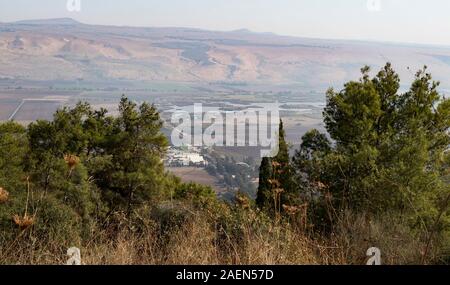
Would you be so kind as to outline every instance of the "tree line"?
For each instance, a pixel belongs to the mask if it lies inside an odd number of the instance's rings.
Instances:
[[[39,236],[45,236],[50,240],[80,240],[91,237],[98,228],[114,222],[118,213],[129,218],[136,216],[136,211],[146,205],[169,199],[184,198],[192,196],[214,197],[214,192],[210,187],[183,183],[164,169],[163,160],[168,144],[166,137],[161,131],[162,122],[155,106],[144,103],[139,105],[122,96],[118,109],[118,116],[109,115],[106,109],[95,110],[87,103],[79,103],[72,108],[64,107],[56,112],[52,121],[39,120],[25,127],[15,122],[7,122],[0,124],[0,185],[3,199],[0,203],[0,227],[2,231],[0,237],[5,243],[14,239],[19,234],[30,227]]]
[[[287,216],[308,206],[308,221],[320,230],[329,231],[344,211],[348,210],[373,216],[388,213],[393,216],[404,217],[410,228],[421,232],[427,241],[440,238],[450,245],[450,213],[449,209],[450,189],[448,181],[450,170],[449,134],[450,120],[450,100],[439,94],[438,89],[439,83],[433,80],[426,67],[417,72],[409,90],[400,93],[400,78],[388,62],[374,77],[370,76],[368,67],[362,68],[362,76],[359,80],[346,83],[342,90],[329,89],[323,116],[327,134],[312,129],[302,137],[301,145],[293,158],[289,157],[282,121],[279,128],[280,151],[276,157],[263,159],[260,168],[260,181],[256,205],[272,216]]]

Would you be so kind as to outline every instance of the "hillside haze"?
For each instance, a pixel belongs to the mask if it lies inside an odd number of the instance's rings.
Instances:
[[[435,79],[441,80],[443,90],[450,89],[450,48],[442,47],[366,42],[312,39],[281,36],[269,33],[255,33],[244,29],[228,32],[209,31],[187,28],[150,28],[103,26],[82,24],[71,19],[49,19],[24,21],[9,23],[0,23],[0,81],[24,80],[40,82],[73,81],[101,82],[120,85],[121,82],[183,82],[228,84],[301,86],[307,89],[320,90],[332,86],[340,86],[343,82],[356,78],[362,66],[369,65],[375,70],[382,66],[385,62],[390,61],[403,78],[410,80],[415,71],[424,65],[428,65]]]

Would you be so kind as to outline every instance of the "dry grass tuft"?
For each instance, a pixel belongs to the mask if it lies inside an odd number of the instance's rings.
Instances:
[[[74,155],[68,154],[63,156],[66,163],[70,169],[74,169],[80,162],[80,158]]]
[[[26,214],[22,217],[18,215],[14,215],[12,218],[15,224],[21,229],[26,229],[32,226],[35,222],[35,218]]]
[[[9,195],[9,193],[7,191],[0,187],[0,203],[4,203],[8,201]]]

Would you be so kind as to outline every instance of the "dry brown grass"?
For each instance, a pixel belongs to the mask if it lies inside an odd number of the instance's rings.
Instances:
[[[106,231],[99,231],[94,239],[80,246],[83,264],[102,265],[154,265],[169,264],[184,265],[188,264],[203,265],[225,265],[234,264],[238,265],[339,264],[366,264],[366,249],[374,246],[381,249],[383,264],[420,264],[422,245],[401,223],[394,224],[392,220],[371,221],[362,216],[343,215],[332,235],[326,237],[307,233],[286,223],[278,223],[260,224],[254,212],[248,210],[241,222],[237,223],[238,228],[225,229],[200,212],[195,213],[178,227],[174,227],[163,237],[160,228],[154,223],[137,232],[125,226],[115,232],[113,237]],[[72,244],[63,245],[48,243],[42,245],[36,237],[30,237],[31,231],[14,243],[14,250],[5,250],[8,245],[0,244],[0,260],[5,264],[64,264],[67,258],[64,253]],[[238,229],[239,235],[234,232]]]
[[[407,226],[407,222],[399,218],[395,218],[388,216],[379,217],[376,221],[363,214],[359,215],[354,215],[346,211],[342,216],[337,224],[337,228],[333,237],[334,242],[342,248],[345,260],[350,260],[354,263],[360,264],[364,264],[367,258],[360,248],[378,247],[382,253],[382,260],[383,264],[421,264],[423,251],[425,247],[425,242],[420,239],[420,233],[416,233]],[[438,252],[434,251],[429,258],[431,260],[436,260]]]
[[[185,265],[189,264],[204,265],[236,264],[241,265],[282,264],[319,264],[318,259],[314,254],[313,249],[306,238],[292,232],[282,234],[281,229],[274,229],[273,233],[265,235],[247,231],[246,230],[241,243],[229,240],[224,243],[218,243],[217,234],[203,218],[199,218],[187,223],[172,233],[168,241],[162,243],[155,240],[157,233],[151,232],[144,234],[136,235],[123,232],[118,236],[116,240],[88,247],[83,249],[84,255],[83,260],[84,264],[152,264]]]

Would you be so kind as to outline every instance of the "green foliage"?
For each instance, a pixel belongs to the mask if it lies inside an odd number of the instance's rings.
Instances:
[[[450,126],[450,102],[436,91],[439,85],[435,82],[425,68],[417,73],[409,91],[403,93],[399,92],[400,82],[399,77],[393,70],[389,63],[373,78],[369,77],[369,68],[362,68],[362,79],[345,84],[343,90],[336,92],[331,88],[327,93],[327,105],[324,111],[324,120],[326,128],[334,143],[333,148],[324,135],[315,131],[309,132],[302,138],[303,142],[294,159],[294,164],[298,191],[305,193],[309,192],[336,210],[350,208],[355,211],[367,211],[375,214],[388,212],[408,217],[410,226],[421,229],[429,235],[436,230],[433,225],[439,225],[440,232],[449,226],[448,219],[448,205],[441,205],[450,191],[445,175],[447,151],[450,141],[448,130]],[[330,198],[331,205],[326,202]]]
[[[269,180],[272,175],[272,166],[270,158],[264,157],[262,160],[259,173],[259,183],[256,201],[257,206],[261,209],[264,209],[270,206],[272,194],[271,192],[272,186]]]
[[[35,212],[37,218],[32,230],[32,233],[36,236],[45,238],[45,240],[41,240],[41,242],[54,242],[60,245],[63,249],[76,245],[80,246],[83,235],[83,227],[85,227],[82,217],[78,214],[74,208],[61,202],[60,198],[53,195],[47,195],[36,205]]]
[[[331,144],[325,134],[321,134],[318,130],[314,129],[305,134],[302,138],[302,142],[299,150],[296,151],[293,160],[293,166],[296,171],[294,178],[298,185],[297,186],[309,191],[308,195],[311,195],[314,188],[320,181],[321,177],[325,175],[322,164],[325,157],[330,154],[332,149]]]
[[[94,111],[88,103],[79,103],[73,108],[64,107],[56,112],[52,121],[39,121],[32,123],[26,128],[12,122],[0,124],[0,186],[9,192],[8,200],[0,206],[0,226],[5,230],[0,237],[4,240],[13,240],[20,230],[11,217],[15,216],[28,217],[33,221],[26,231],[37,236],[45,236],[52,241],[75,242],[90,238],[97,227],[105,223],[113,212],[122,211],[129,215],[143,204],[167,197],[178,184],[173,177],[165,173],[162,162],[167,144],[166,138],[161,132],[162,122],[155,107],[144,103],[139,106],[122,96],[117,117],[108,116],[106,110]],[[207,189],[203,189],[195,195],[206,195]]]
[[[248,165],[240,164],[232,157],[221,154],[214,151],[209,151],[206,157],[209,165],[206,167],[206,171],[211,175],[217,177],[227,188],[236,189],[236,188],[254,199],[256,195],[256,187],[252,182],[252,178],[258,175],[258,170],[256,169],[254,160],[248,157],[244,157],[243,161]],[[228,197],[222,197],[224,198],[233,199],[233,193],[226,193]]]
[[[278,135],[279,143],[278,145],[279,149],[277,155],[272,158],[263,158],[260,169],[259,185],[257,194],[256,203],[259,208],[264,210],[268,213],[275,214],[281,213],[281,204],[291,204],[298,200],[298,196],[293,186],[292,173],[292,169],[289,156],[289,148],[285,138],[285,133],[283,123],[280,119],[280,122]]]
[[[175,188],[174,197],[172,198],[192,201],[195,204],[202,204],[211,200],[215,200],[216,195],[212,188],[208,186],[201,185],[194,183],[182,183]]]
[[[286,141],[286,136],[284,128],[283,121],[280,120],[279,133],[278,132],[279,140],[279,150],[277,156],[274,157],[272,161],[273,167],[273,178],[280,183],[281,188],[284,192],[282,194],[281,198],[281,202],[285,204],[290,204],[298,198],[293,187],[292,182],[292,167],[290,162],[289,151],[289,147]]]
[[[8,122],[6,123],[0,124],[0,186],[11,191],[21,185],[24,177],[23,164],[26,157],[28,146],[25,128],[13,122]]]
[[[135,204],[139,204],[149,199],[155,190],[164,185],[164,171],[162,160],[167,144],[166,138],[161,132],[162,123],[156,108],[145,103],[136,109],[137,105],[122,97],[119,107],[119,116],[112,124],[111,132],[107,134],[108,143],[103,150],[106,159],[97,161],[103,163],[103,168],[96,167],[97,172],[94,175],[98,181],[98,185],[103,189],[107,189],[108,193],[104,193],[110,200],[110,204],[116,206],[121,205],[126,208],[127,212],[130,212]]]

